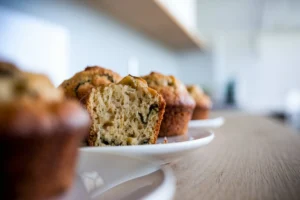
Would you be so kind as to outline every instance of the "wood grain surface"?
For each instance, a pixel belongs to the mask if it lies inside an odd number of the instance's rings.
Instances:
[[[235,199],[248,200],[259,199],[263,200],[284,199],[300,199],[300,134],[279,122],[268,118],[240,113],[222,112],[224,113],[213,113],[214,116],[225,115],[226,122],[222,127],[214,130],[216,138],[209,145],[198,150],[188,155],[175,163],[171,164],[177,179],[177,189],[175,199],[178,200],[199,199],[203,200],[210,199]]]

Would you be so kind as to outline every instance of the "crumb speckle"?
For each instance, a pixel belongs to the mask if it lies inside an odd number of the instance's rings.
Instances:
[[[163,144],[167,144],[168,142],[168,141],[167,137],[164,137],[164,139]]]

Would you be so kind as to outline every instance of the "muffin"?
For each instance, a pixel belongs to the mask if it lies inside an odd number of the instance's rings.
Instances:
[[[0,76],[14,76],[20,73],[20,71],[14,64],[5,62],[0,62]]]
[[[120,81],[122,77],[118,74],[108,69],[103,68],[98,66],[90,66],[85,68],[85,70],[77,73],[71,78],[67,80],[64,81],[60,86],[63,90],[66,96],[72,98],[76,98],[80,100],[83,104],[86,100],[86,99],[92,88],[102,85],[106,85],[112,83],[116,83]]]
[[[0,166],[0,183],[2,187],[2,192],[1,196],[7,199],[37,200],[51,198],[61,194],[69,188],[72,182],[74,176],[77,153],[77,148],[81,141],[86,135],[90,126],[90,121],[88,113],[76,102],[64,98],[63,93],[52,85],[48,78],[42,75],[21,72],[0,62],[0,65],[0,149],[0,159],[2,164]]]
[[[190,95],[192,96],[196,103],[196,105],[195,109],[193,113],[192,120],[196,120],[207,119],[209,115],[210,110],[212,106],[212,103],[210,97],[205,94],[202,89],[195,85],[191,85],[186,87]]]
[[[195,102],[191,96],[188,93],[183,83],[177,79],[173,76],[168,76],[155,72],[153,72],[148,75],[141,77],[146,80],[149,86],[150,87],[158,91],[162,95],[166,102],[165,112],[161,126],[159,135],[160,137],[181,135],[186,133],[188,129],[188,124],[190,120],[195,106]]]
[[[91,146],[104,146],[108,145],[113,146],[136,145],[151,144],[155,144],[157,139],[165,107],[165,102],[161,95],[156,91],[148,87],[146,82],[143,79],[135,77],[129,75],[122,79],[119,83],[93,88],[87,100],[87,107],[92,119],[92,124],[88,140],[88,144]]]

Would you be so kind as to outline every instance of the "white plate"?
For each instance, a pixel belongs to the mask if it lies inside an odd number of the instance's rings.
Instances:
[[[217,128],[223,125],[225,120],[224,119],[223,117],[219,117],[217,118],[202,120],[191,120],[189,123],[189,128]]]
[[[99,152],[97,153],[106,152],[112,152],[120,154],[140,156],[149,159],[153,158],[161,160],[161,164],[168,163],[177,159],[189,152],[197,149],[205,145],[206,145],[212,141],[214,137],[214,133],[212,131],[197,129],[193,130],[189,130],[187,134],[181,136],[167,137],[168,143],[162,145],[164,138],[159,138],[157,142],[159,144],[149,145],[123,146],[118,146],[96,147],[84,147],[80,148],[80,152]]]
[[[173,198],[176,182],[171,169],[166,166],[161,166],[157,163],[150,162],[136,157],[131,157],[107,153],[81,152],[78,164],[77,172],[77,176],[74,184],[70,191],[63,197],[60,199],[67,200],[122,200],[127,200],[142,199],[149,200],[164,199],[169,200]]]

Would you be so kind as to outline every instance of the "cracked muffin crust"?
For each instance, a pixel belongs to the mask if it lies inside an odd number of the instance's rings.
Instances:
[[[181,135],[186,133],[188,128],[188,123],[191,118],[195,106],[195,102],[193,99],[188,93],[186,89],[184,84],[173,76],[164,75],[156,72],[152,72],[148,75],[141,78],[145,79],[149,86],[150,87],[158,91],[162,95],[166,102],[165,114],[164,115],[159,135],[160,137],[169,136]]]
[[[107,69],[97,66],[87,66],[84,71],[79,72],[69,79],[64,81],[60,86],[60,88],[62,88],[64,92],[67,97],[76,98],[80,100],[81,102],[85,103],[87,97],[90,92],[91,92],[92,88],[102,85],[106,85],[112,83],[116,83],[120,81],[121,80],[121,76],[115,72],[111,70]]]
[[[2,195],[5,199],[16,199],[33,200],[44,199],[58,195],[67,190],[70,186],[72,182],[75,170],[77,149],[81,141],[88,132],[90,119],[88,114],[79,103],[72,100],[65,100],[62,92],[54,87],[47,77],[37,74],[22,72],[13,67],[8,67],[0,63],[0,145],[1,149],[0,154],[0,159],[2,163],[0,167],[0,184],[4,187]]]
[[[196,106],[194,110],[192,118],[193,120],[206,119],[208,118],[210,110],[212,106],[212,103],[210,97],[203,92],[203,90],[196,85],[191,85],[186,87],[189,93],[195,101],[196,102]]]
[[[110,145],[115,146],[132,145],[155,144],[159,131],[164,112],[165,102],[161,95],[156,91],[148,87],[146,82],[143,79],[135,77],[129,75],[122,79],[119,83],[93,88],[87,100],[87,107],[92,119],[92,124],[88,140],[88,144],[91,146],[103,146]]]

